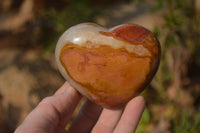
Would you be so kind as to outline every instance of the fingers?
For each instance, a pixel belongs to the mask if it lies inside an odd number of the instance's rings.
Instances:
[[[102,107],[99,106],[89,101],[86,101],[86,102],[83,107],[79,113],[77,117],[72,124],[72,125],[69,130],[70,133],[86,133],[90,132],[93,127],[98,119],[99,116],[102,110]]]
[[[42,108],[45,107],[49,109],[54,109],[57,113],[57,117],[59,117],[60,125],[60,126],[64,128],[68,122],[71,116],[77,105],[82,97],[78,92],[67,83],[65,83],[56,93],[54,96],[48,97],[42,100],[43,101],[39,104],[38,108]]]
[[[71,85],[67,82],[65,82],[55,93],[54,95],[57,95],[63,93],[66,89],[67,91],[67,88]]]
[[[137,126],[140,120],[140,119],[145,107],[145,101],[143,97],[141,96],[137,96],[128,103],[120,120],[114,131],[114,133],[131,133],[135,132]]]
[[[41,131],[46,132],[50,132],[54,131],[55,128],[60,127],[64,132],[64,128],[69,120],[72,114],[72,113],[79,102],[81,98],[81,95],[74,89],[66,83],[65,83],[57,93],[53,96],[48,97],[42,100],[36,108],[27,116],[25,120],[17,130],[17,131],[32,132],[30,131],[37,132]]]
[[[132,133],[135,131],[142,114],[144,110],[145,105],[145,101],[143,97],[142,96],[138,96],[129,101],[124,110],[122,108],[117,110],[104,109],[99,119],[93,129],[92,132],[97,133],[119,133]]]
[[[112,133],[121,116],[122,112],[122,109],[111,110],[109,109],[104,109],[92,131],[92,132],[97,133]]]
[[[141,96],[137,96],[129,102],[125,108],[117,109],[118,110],[103,109],[102,114],[101,112],[102,108],[88,101],[86,103],[73,123],[69,131],[70,133],[79,132],[85,133],[91,131],[97,133],[101,132],[106,133],[130,133],[134,132],[137,126],[145,106],[145,99]],[[28,115],[23,123],[19,127],[14,133],[23,132],[48,132],[50,133],[55,131],[65,132],[64,128],[69,120],[73,112],[80,100],[82,96],[73,88],[66,82],[54,95],[46,98],[42,100],[38,106]],[[100,112],[101,114],[99,118]]]

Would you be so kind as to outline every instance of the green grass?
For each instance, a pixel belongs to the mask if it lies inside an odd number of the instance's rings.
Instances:
[[[144,133],[146,131],[146,127],[147,127],[150,121],[150,113],[148,108],[146,107],[144,111],[141,119],[136,130],[136,133]]]
[[[199,111],[193,115],[190,115],[185,109],[182,113],[181,111],[181,115],[179,119],[177,118],[173,120],[174,125],[173,130],[174,133],[199,133],[200,129],[200,111]]]

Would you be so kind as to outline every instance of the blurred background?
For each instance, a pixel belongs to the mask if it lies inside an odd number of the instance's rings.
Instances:
[[[162,55],[159,69],[154,79],[144,92],[142,93],[147,101],[147,105],[139,125],[136,132],[139,133],[200,133],[200,0],[55,0],[1,0],[0,3],[0,133],[11,133],[30,111],[37,105],[39,101],[45,97],[53,94],[65,81],[57,70],[54,57],[54,49],[59,36],[69,27],[82,22],[94,22],[109,28],[116,25],[124,23],[134,23],[142,25],[152,31],[158,38],[161,44],[162,50]]]

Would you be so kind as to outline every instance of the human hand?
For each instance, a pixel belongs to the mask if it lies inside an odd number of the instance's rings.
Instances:
[[[36,108],[27,116],[22,124],[16,129],[15,133],[55,133],[53,132],[60,133],[86,133],[90,132],[97,133],[132,133],[135,131],[142,114],[144,110],[145,105],[145,101],[142,96],[138,96],[129,101],[126,107],[114,110],[104,108],[104,109],[97,105],[88,101],[85,104],[72,124],[68,131],[65,130],[65,127],[69,121],[73,112],[78,104],[82,97],[79,93],[66,82],[54,95],[46,98],[42,100]]]

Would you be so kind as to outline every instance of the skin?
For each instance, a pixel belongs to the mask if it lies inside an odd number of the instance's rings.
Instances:
[[[22,124],[16,129],[15,133],[55,133],[53,132],[62,133],[86,133],[90,132],[95,133],[133,133],[136,129],[137,126],[145,107],[145,101],[142,96],[138,96],[129,101],[125,107],[113,110],[109,109],[103,108],[91,102],[87,101],[79,113],[77,117],[73,122],[68,132],[64,129],[66,125],[70,119],[74,110],[82,97],[79,93],[66,82],[54,95],[43,99],[33,111],[27,116]]]

